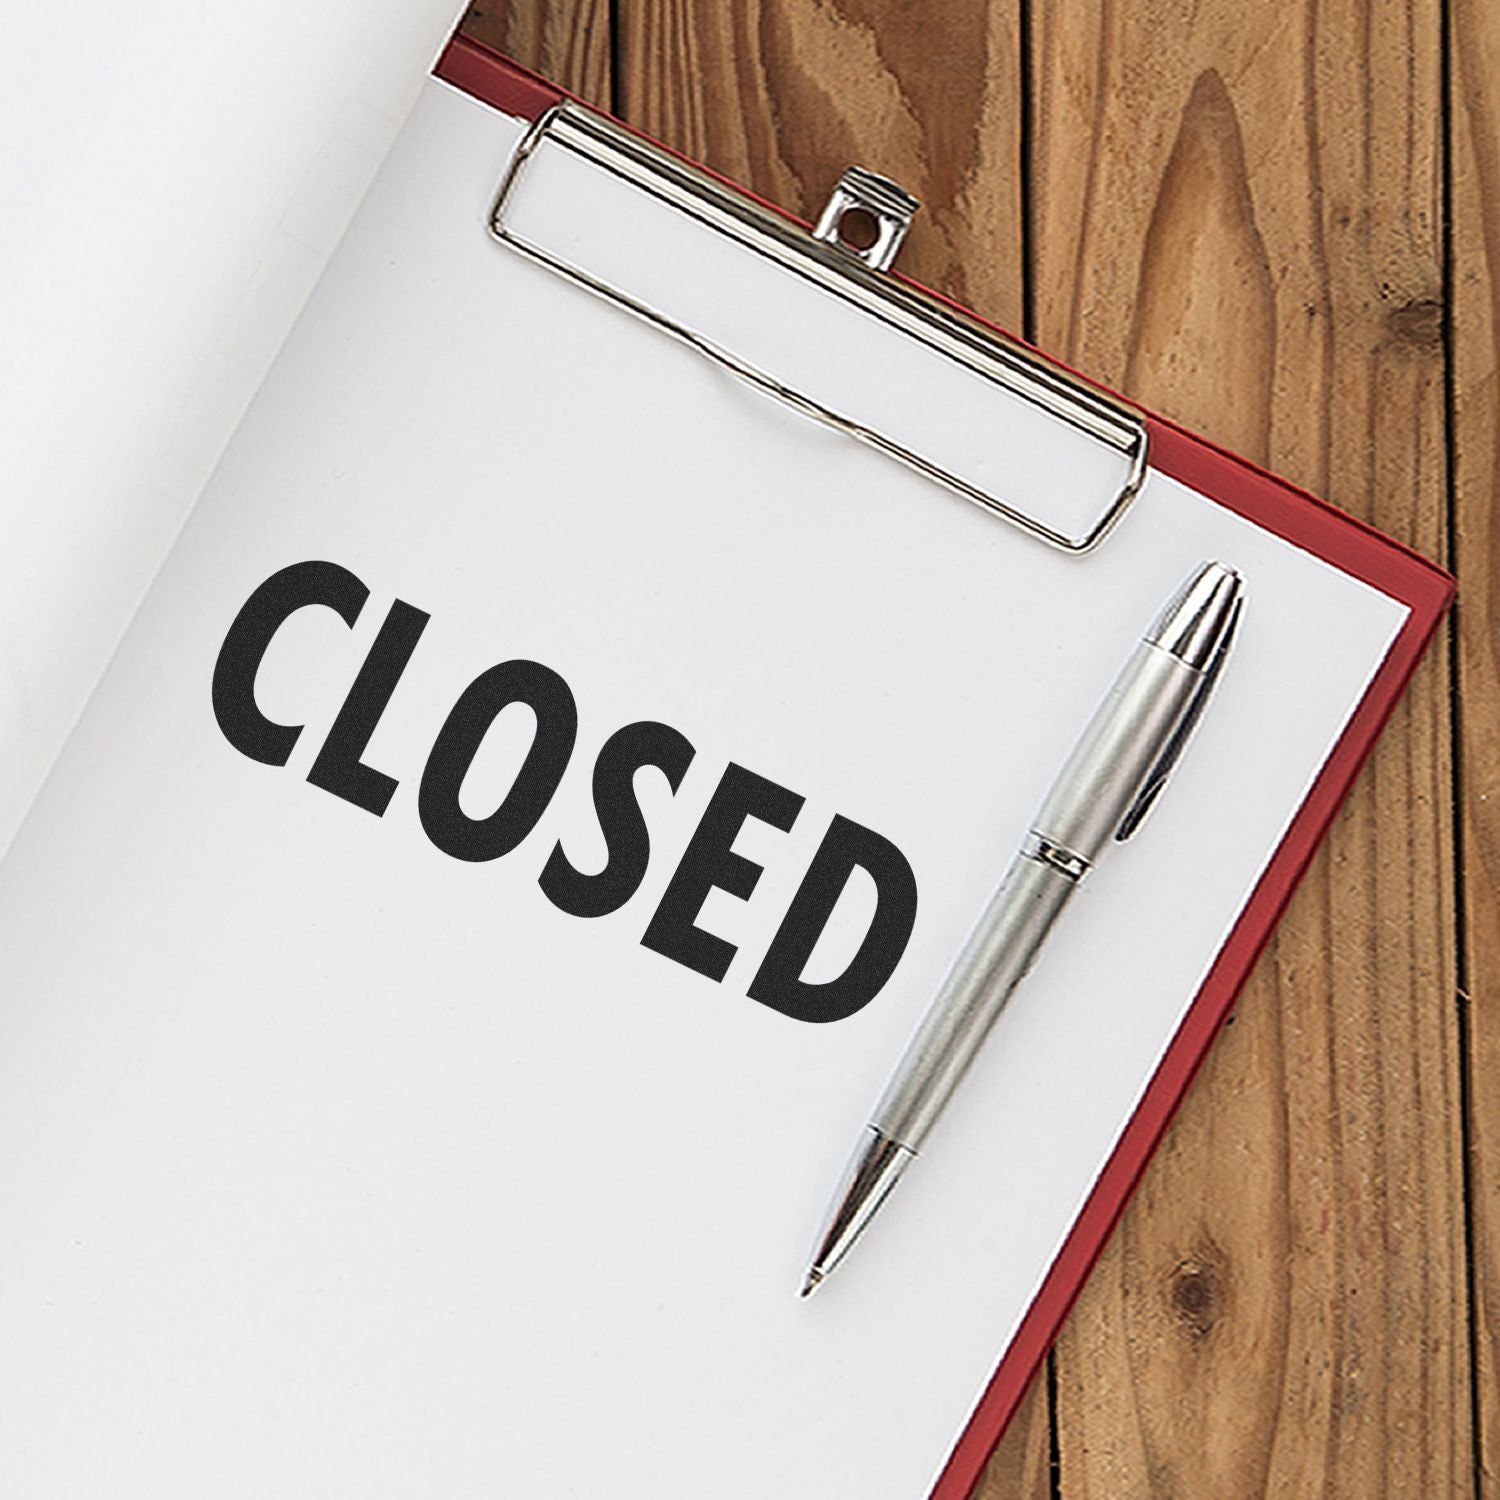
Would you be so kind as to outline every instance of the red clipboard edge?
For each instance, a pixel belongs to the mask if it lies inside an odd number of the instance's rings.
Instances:
[[[1448,573],[1405,546],[1262,468],[1147,412],[1152,466],[1406,605],[1410,612],[1238,918],[1179,1027],[934,1485],[929,1500],[966,1500],[1051,1344],[1241,988],[1452,600],[1456,583]],[[434,76],[507,113],[533,119],[570,94],[476,42],[455,35],[434,66]],[[758,202],[765,202],[715,172],[721,181]]]
[[[554,104],[575,96],[477,42],[456,33],[447,43],[433,66],[433,75],[501,111],[520,118],[535,120]]]

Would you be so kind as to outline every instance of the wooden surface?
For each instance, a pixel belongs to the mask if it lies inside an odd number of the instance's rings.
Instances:
[[[1460,573],[1460,609],[1397,712],[986,1474],[981,1498],[1500,1496],[1500,1024],[1494,975],[1500,956],[1500,673],[1492,584],[1500,455],[1500,5],[1494,0],[1135,0],[989,0],[482,0],[465,24],[476,35],[798,213],[813,213],[842,167],[856,161],[894,176],[925,204],[901,265],[1085,371],[1330,498]]]
[[[1491,0],[1452,0],[1450,21],[1449,88],[1450,235],[1449,244],[1452,546],[1460,581],[1453,702],[1458,748],[1460,919],[1459,974],[1467,1095],[1464,1124],[1468,1153],[1474,1411],[1480,1495],[1489,1500],[1500,1494],[1500,1141],[1500,912],[1495,901],[1500,875],[1500,617],[1495,589],[1500,531],[1494,516],[1500,493],[1500,73],[1500,8]]]

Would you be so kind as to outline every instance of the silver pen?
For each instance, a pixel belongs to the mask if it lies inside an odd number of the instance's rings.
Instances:
[[[1242,606],[1241,578],[1232,568],[1213,561],[1199,567],[1173,595],[1135,649],[1063,766],[1002,882],[968,938],[878,1103],[832,1207],[802,1287],[804,1298],[820,1284],[848,1252],[918,1151],[1079,883],[1110,839],[1123,841],[1135,831],[1185,744],[1224,663]]]

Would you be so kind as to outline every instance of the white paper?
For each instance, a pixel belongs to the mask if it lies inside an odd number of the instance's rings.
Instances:
[[[174,535],[358,203],[460,9],[456,0],[269,0],[211,10],[184,0],[116,0],[82,22],[43,0],[6,0],[0,11],[0,527],[0,849],[4,848]]]
[[[520,125],[433,83],[256,400],[0,874],[0,1488],[35,1496],[304,1496],[921,1497],[934,1479],[1224,936],[1405,616],[1401,605],[1157,474],[1107,546],[1084,562],[1055,554],[890,461],[751,392],[679,344],[488,241],[482,219]],[[830,1190],[874,1098],[1060,762],[1134,641],[1178,581],[1205,556],[1232,562],[1247,579],[1244,627],[1216,697],[1172,783],[1133,842],[1094,871],[924,1154],[847,1264],[807,1303],[795,1291]],[[462,687],[491,664],[519,657],[561,672],[579,704],[578,746],[556,799],[524,844],[492,864],[449,859],[422,832],[415,791],[432,739]],[[746,998],[746,986],[823,831],[836,813],[874,828],[907,854],[921,893],[913,939],[882,994],[845,1022],[800,1024]],[[712,896],[698,922],[740,947],[722,984],[641,947],[640,936],[724,767],[733,760],[807,798],[790,834],[747,824],[735,847],[766,867],[750,901]],[[676,726],[697,749],[679,791],[639,778],[654,853],[642,887],[619,912],[586,922],[553,909],[536,878],[557,839],[580,865],[603,856],[589,795],[594,753],[613,729],[646,718]],[[247,760],[218,730],[208,689],[221,639],[244,598],[277,568],[319,557],[353,570],[372,592],[355,628],[310,609],[284,628],[259,677],[265,712],[307,726],[287,767]],[[347,686],[396,596],[432,617],[365,758],[401,783],[378,819],[304,779]],[[502,796],[515,725],[482,752],[464,797],[478,811]]]

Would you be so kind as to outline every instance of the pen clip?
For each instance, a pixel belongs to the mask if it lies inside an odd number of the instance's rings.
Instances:
[[[1124,842],[1135,833],[1164,786],[1193,732],[1219,677],[1238,626],[1243,600],[1236,600],[1213,658],[1203,672],[1201,680],[1161,753],[1147,774],[1135,798],[1124,814],[1115,834],[1115,841]]]

